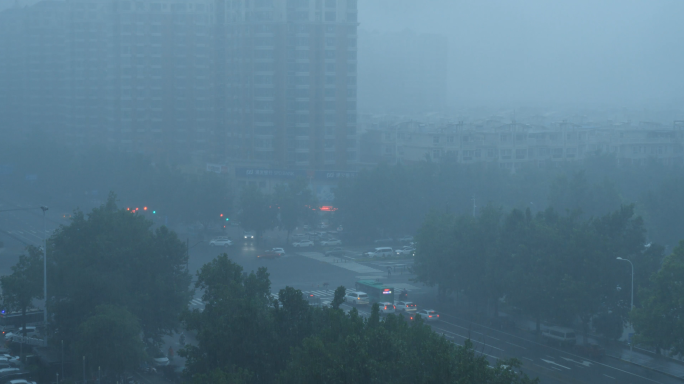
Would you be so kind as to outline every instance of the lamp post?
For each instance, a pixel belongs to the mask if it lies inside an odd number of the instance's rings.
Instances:
[[[45,232],[45,220],[46,212],[49,208],[46,206],[40,206],[43,213],[43,230],[42,237],[43,235],[44,270],[44,297],[45,301],[44,316],[45,338],[47,341],[47,298],[48,300],[47,293],[47,246]]]
[[[631,266],[631,305],[630,309],[631,311],[634,307],[634,268],[633,264],[630,260],[619,257],[617,257],[617,260],[620,260],[629,262]]]
[[[631,267],[631,302],[630,311],[633,310],[634,306],[634,268],[633,264],[630,260],[619,257],[617,257],[617,260],[626,261],[630,263]],[[630,339],[630,354],[633,349],[633,344]],[[632,334],[633,332],[633,328],[630,321],[630,328],[632,328]]]

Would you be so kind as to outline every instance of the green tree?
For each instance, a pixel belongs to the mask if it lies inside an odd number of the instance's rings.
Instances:
[[[126,308],[138,318],[146,342],[154,344],[161,342],[161,337],[178,328],[178,316],[186,307],[191,297],[189,286],[191,278],[186,269],[187,258],[185,246],[176,235],[165,227],[151,231],[152,223],[141,216],[116,207],[115,196],[111,194],[106,204],[93,210],[87,217],[80,210],[74,213],[70,225],[61,227],[49,242],[50,248],[48,264],[52,296],[48,302],[54,318],[52,325],[65,341],[77,339],[78,326],[94,313],[96,307],[103,305],[117,305]]]
[[[238,214],[238,219],[242,227],[246,230],[255,231],[258,242],[262,237],[264,232],[275,227],[277,223],[277,217],[278,211],[272,199],[272,196],[262,193],[260,189],[255,186],[247,186],[242,191],[239,202],[240,210]]]
[[[633,310],[630,315],[636,333],[635,342],[655,347],[659,354],[662,349],[669,350],[674,354],[684,354],[684,241],[681,241],[672,254],[666,257],[660,270],[652,276],[652,284],[640,290],[641,305]]]
[[[26,336],[26,313],[27,309],[32,307],[33,300],[43,298],[43,254],[40,248],[32,246],[27,246],[27,255],[20,255],[16,264],[11,267],[12,274],[0,277],[0,285],[2,289],[3,306],[12,311],[21,311],[22,315],[22,327],[24,330],[23,334]]]
[[[125,308],[113,305],[100,305],[95,308],[95,313],[78,326],[78,335],[73,347],[75,356],[87,356],[91,367],[101,367],[104,372],[119,374],[136,368],[146,359],[145,346],[141,337],[141,328],[137,318]]]

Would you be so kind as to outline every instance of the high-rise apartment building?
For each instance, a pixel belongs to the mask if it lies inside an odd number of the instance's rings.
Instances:
[[[356,0],[267,0],[255,1],[240,0],[219,2],[223,8],[216,12],[222,18],[217,24],[225,28],[225,83],[225,116],[219,119],[227,123],[226,154],[234,160],[267,164],[278,164],[283,167],[322,169],[345,169],[357,161],[356,140],[356,118],[357,8]]]
[[[48,126],[69,145],[103,144],[132,151],[174,156],[197,155],[213,162],[261,165],[269,167],[312,169],[349,169],[357,160],[356,127],[356,82],[357,0],[136,0],[67,0],[40,2],[30,7],[10,9],[0,13],[0,18],[13,21],[0,26],[0,85],[0,110],[8,113],[2,119],[5,129],[25,129],[28,123],[45,131]]]

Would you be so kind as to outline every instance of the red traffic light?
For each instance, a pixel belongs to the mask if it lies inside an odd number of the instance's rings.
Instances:
[[[146,211],[147,209],[147,207],[145,207],[142,209]]]
[[[220,214],[220,217],[223,217],[223,214]]]

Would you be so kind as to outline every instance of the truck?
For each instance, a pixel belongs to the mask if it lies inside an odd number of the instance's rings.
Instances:
[[[370,304],[377,302],[389,302],[394,304],[394,289],[392,286],[386,285],[380,282],[372,280],[360,280],[355,283],[355,288],[357,292],[364,292],[368,294]]]

